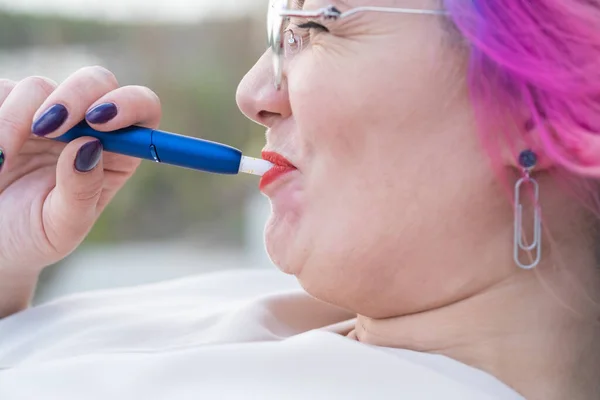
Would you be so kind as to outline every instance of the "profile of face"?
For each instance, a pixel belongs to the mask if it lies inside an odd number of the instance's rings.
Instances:
[[[290,27],[302,41],[302,48],[284,59],[282,87],[277,91],[273,84],[272,54],[268,50],[241,82],[238,92],[238,105],[248,117],[267,128],[266,150],[281,154],[297,168],[263,188],[273,207],[266,229],[267,250],[274,263],[285,272],[295,275],[306,290],[314,296],[370,317],[379,318],[417,312],[468,297],[507,274],[507,270],[486,270],[486,259],[468,262],[476,249],[479,258],[490,242],[506,244],[506,269],[515,268],[511,261],[512,231],[486,231],[497,219],[512,220],[512,211],[477,136],[467,82],[468,53],[455,43],[442,16],[364,12],[339,21],[315,21],[307,26],[292,19]],[[346,0],[342,3],[329,0],[305,0],[302,8],[312,10],[332,4],[342,10],[360,6],[398,7],[400,2],[389,0]],[[401,7],[440,10],[441,2],[433,0],[403,0]],[[466,230],[464,221],[479,221]]]

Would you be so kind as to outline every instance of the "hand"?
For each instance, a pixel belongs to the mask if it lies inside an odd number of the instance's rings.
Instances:
[[[21,271],[25,273],[38,272],[68,255],[82,242],[105,207],[136,170],[141,160],[110,153],[103,153],[101,143],[93,138],[79,138],[68,144],[46,139],[59,136],[84,119],[96,130],[109,131],[133,125],[157,128],[161,115],[160,100],[150,89],[137,86],[120,87],[113,74],[102,67],[87,67],[76,72],[60,85],[42,77],[30,77],[16,83],[0,79],[0,163],[0,226],[3,230],[0,236],[0,270],[9,268],[11,276]]]

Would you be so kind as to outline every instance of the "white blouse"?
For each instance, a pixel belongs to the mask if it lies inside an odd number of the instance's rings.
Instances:
[[[436,399],[455,400],[488,399],[516,400],[524,398],[489,374],[443,356],[367,345],[340,335],[352,327],[354,315],[309,297],[292,278],[274,270],[231,271],[130,288],[100,291],[72,295],[0,320],[0,400],[113,400],[256,399],[266,400],[305,399]]]

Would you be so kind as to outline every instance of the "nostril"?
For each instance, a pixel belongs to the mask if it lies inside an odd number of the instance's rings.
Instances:
[[[271,117],[279,115],[279,114],[263,110],[259,112],[258,115],[261,118],[271,118]]]
[[[281,114],[268,111],[264,110],[263,110],[259,112],[257,116],[260,122],[266,124],[268,124],[275,119],[281,117]]]

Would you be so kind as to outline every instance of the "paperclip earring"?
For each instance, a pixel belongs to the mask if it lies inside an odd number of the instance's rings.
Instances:
[[[532,150],[524,150],[519,156],[518,160],[521,167],[523,176],[515,183],[515,194],[514,205],[515,209],[514,224],[514,261],[520,268],[528,270],[536,267],[539,263],[541,259],[541,211],[539,203],[539,186],[536,180],[531,177],[531,172],[535,167],[537,163],[537,156]],[[531,184],[533,191],[533,240],[529,245],[524,242],[523,215],[523,206],[521,202],[521,195],[522,185]],[[520,251],[528,252],[535,251],[533,261],[524,264],[520,260]]]

